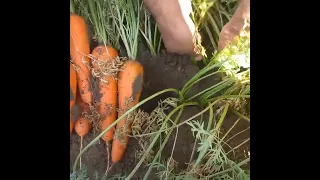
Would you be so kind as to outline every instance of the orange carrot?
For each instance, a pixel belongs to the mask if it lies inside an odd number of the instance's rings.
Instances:
[[[74,106],[76,98],[77,90],[77,83],[76,72],[72,65],[70,63],[70,110],[71,112],[71,108]]]
[[[98,101],[100,102],[99,109],[99,114],[103,117],[100,127],[102,131],[108,127],[115,121],[116,117],[117,94],[117,83],[115,79],[112,75],[101,75],[103,76],[99,77],[105,81],[99,81],[99,97]],[[110,46],[99,45],[92,52],[93,57],[94,57],[100,61],[111,62],[113,61],[116,56],[118,56],[118,52],[113,48]],[[113,138],[114,129],[115,128],[111,129],[103,135],[102,139],[107,142],[112,140]],[[94,64],[94,68],[99,72],[99,68],[97,64]]]
[[[76,133],[80,136],[81,140],[80,138],[80,153],[81,153],[83,145],[82,146],[83,138],[84,136],[88,134],[91,128],[91,125],[88,119],[81,117],[75,122],[75,129]],[[80,158],[80,170],[81,168],[81,156]]]
[[[123,66],[123,70],[119,72],[118,77],[118,94],[119,108],[118,117],[119,117],[128,110],[132,107],[138,103],[141,95],[143,79],[143,66],[137,61],[131,60],[127,60]],[[112,152],[111,154],[113,163],[117,163],[123,157],[129,138],[126,134],[119,134],[120,137],[114,138],[112,146]],[[122,120],[117,123],[116,129],[118,130],[121,128],[126,128],[125,131],[130,133],[131,129],[131,124],[126,125],[126,116]]]
[[[76,93],[77,93],[76,98],[76,104],[78,104],[80,108],[80,112],[84,112],[82,111],[89,109],[88,104],[84,103],[84,102],[81,97],[79,90],[79,88]]]
[[[72,133],[73,127],[72,117],[71,114],[71,110],[75,103],[76,97],[77,83],[76,72],[72,65],[71,64],[70,62],[70,133]]]
[[[91,125],[88,119],[81,117],[75,122],[75,130],[77,134],[81,137],[83,137],[88,134],[91,128]]]
[[[88,56],[90,53],[90,49],[87,32],[87,27],[85,22],[83,18],[80,16],[74,14],[70,14],[70,51],[71,57],[73,61],[78,68],[77,70],[78,82],[79,89],[82,100],[86,103],[90,105],[91,105],[92,101],[92,96],[90,82],[91,75],[90,68],[89,70],[88,66],[90,63],[90,59]]]

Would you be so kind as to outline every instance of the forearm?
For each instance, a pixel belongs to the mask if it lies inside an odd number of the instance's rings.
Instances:
[[[250,23],[250,0],[241,0],[239,6],[235,12],[233,16],[227,24],[223,27],[219,37],[218,51],[222,50],[225,46],[237,36],[238,36],[243,27],[246,20]]]

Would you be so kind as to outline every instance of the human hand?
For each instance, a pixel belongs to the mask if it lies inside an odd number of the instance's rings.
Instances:
[[[234,40],[235,37],[239,35],[244,25],[246,19],[250,24],[250,0],[241,0],[239,6],[230,20],[222,29],[219,36],[218,49],[218,51],[222,50],[227,44],[233,40]]]
[[[164,44],[168,52],[182,54],[186,54],[196,56],[196,60],[200,60],[201,56],[195,51],[197,51],[194,44],[194,38],[201,38],[199,34],[195,30],[195,26],[193,22],[189,16],[192,11],[191,0],[143,0],[144,3],[149,11],[155,19],[158,25],[159,30],[161,33]]]

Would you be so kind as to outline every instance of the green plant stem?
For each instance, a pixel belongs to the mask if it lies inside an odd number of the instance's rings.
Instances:
[[[162,42],[162,37],[160,33],[159,38],[157,42],[157,36],[158,32],[159,32],[157,23],[155,24],[154,33],[154,42],[155,50],[157,54],[160,53],[161,44]]]
[[[223,122],[227,113],[229,108],[229,104],[226,104],[226,105],[222,114],[213,132],[213,136],[212,134],[213,138],[219,130],[222,125]],[[200,152],[198,157],[193,167],[194,170],[200,163],[203,157],[204,157],[208,150],[210,146],[210,144],[207,144],[207,146],[205,146],[203,150]],[[211,104],[210,107],[212,108]]]
[[[220,89],[220,87],[225,87],[223,86],[229,85],[230,81],[232,82],[233,80],[229,78],[227,79],[222,81],[212,86],[205,89],[193,96],[186,100],[186,101],[190,101],[199,96],[202,94],[203,94],[211,90],[218,89]]]
[[[142,21],[141,26],[143,26],[139,28],[139,30],[141,34],[144,38],[146,42],[150,52],[152,56],[156,56],[160,51],[161,43],[162,39],[161,38],[161,33],[159,40],[158,37],[157,39],[159,30],[158,31],[158,26],[155,22],[155,25],[153,29],[152,28],[152,20],[146,8],[141,9],[144,11],[144,21]]]
[[[128,58],[132,60],[136,60],[137,55],[138,51],[138,40],[140,29],[140,12],[143,3],[130,1],[120,0],[116,0],[115,3],[116,17],[112,17],[118,22],[116,24],[118,31],[119,29],[120,37],[124,45],[127,52]],[[137,6],[137,3],[141,3],[139,4]]]
[[[217,51],[218,47],[217,43],[213,37],[212,32],[211,34],[210,29],[206,23],[204,26],[204,27],[207,33],[207,35],[208,35],[212,45],[214,48],[215,51],[216,49]]]
[[[212,21],[216,21],[215,22],[218,27],[218,30],[220,30],[216,33],[220,34],[218,33],[222,30],[224,23],[223,25],[222,19],[219,18],[219,11],[217,12],[216,10],[215,12],[213,8],[212,10],[212,17],[214,20]]]
[[[149,18],[148,20],[149,16],[148,13],[146,9],[144,9],[144,23],[145,27],[144,25],[144,31],[145,33],[149,32],[148,29],[150,30],[149,23],[148,24],[149,20],[148,22]],[[148,33],[149,38],[146,39],[150,39],[150,34]]]
[[[153,42],[154,50],[157,51],[156,48],[157,50],[157,24],[156,24],[154,29]],[[157,53],[159,52],[154,52]]]
[[[143,104],[152,99],[162,94],[169,92],[174,92],[178,94],[179,94],[179,91],[175,89],[169,88],[171,89],[166,89],[152,95],[140,102],[131,108],[127,111],[115,121],[107,128],[104,130],[89,143],[78,155],[73,166],[73,172],[77,171],[76,170],[76,167],[79,160],[79,159],[84,152],[95,143],[110,129],[117,124],[117,123],[131,112],[133,111]]]
[[[225,95],[229,95],[233,93],[237,90],[240,90],[238,89],[242,87],[242,84],[236,83],[235,85],[227,89],[224,93]],[[238,94],[237,92],[236,94]]]
[[[160,156],[162,151],[166,144],[169,139],[170,136],[173,130],[174,129],[171,129],[166,136],[165,140],[162,142],[161,146],[158,151],[147,171],[143,179],[143,180],[147,180],[148,177],[152,169],[153,165]],[[176,118],[175,119],[174,123],[176,124],[178,121],[180,117],[181,116],[184,109],[184,107],[182,107],[179,112]]]
[[[162,35],[160,34],[159,40],[157,48],[157,53],[160,53],[162,40]]]
[[[130,59],[131,54],[131,50],[127,39],[126,38],[126,32],[123,26],[124,20],[125,12],[123,12],[121,13],[117,3],[121,3],[118,1],[116,1],[116,6],[115,6],[117,14],[117,17],[113,17],[117,20],[117,23],[115,23],[117,27],[118,30],[119,28],[119,33],[123,43],[124,43],[125,48]]]
[[[155,132],[144,134],[139,135],[135,135],[135,137],[140,137],[156,134],[162,132],[164,132],[168,130],[176,128],[183,125],[184,124],[185,124],[189,121],[201,115],[207,111],[209,110],[210,106],[212,106],[221,100],[231,98],[233,98],[241,95],[229,95],[227,96],[221,96],[216,98],[214,102],[211,102],[214,104],[212,104],[201,111],[188,119],[183,122],[180,123],[176,125],[170,127],[166,129],[160,130]]]
[[[246,121],[250,122],[250,118],[249,118],[246,116],[240,113],[234,109],[230,110],[236,115],[242,119],[246,120]]]
[[[128,176],[126,179],[127,180],[129,180],[135,173],[141,165],[148,154],[158,139],[160,135],[160,133],[161,132],[157,133],[153,140],[147,149],[144,154],[139,161],[135,167],[132,171]],[[193,105],[198,105],[198,103],[194,102],[189,102],[180,105],[171,111],[165,119],[160,129],[160,132],[163,129],[165,128],[166,124],[172,115],[177,111],[182,108],[186,106]]]
[[[249,162],[250,162],[250,158],[248,158],[244,160],[232,167],[223,171],[218,172],[208,176],[203,177],[206,179],[209,179],[223,174],[227,173],[231,171],[235,168],[241,167],[243,165]]]
[[[139,28],[140,32],[144,38],[149,48],[149,50],[152,56],[155,56],[155,51],[154,47],[155,47],[152,41],[151,36],[150,18],[150,16],[147,11],[146,8],[143,8],[144,14],[144,20],[143,24],[144,28],[140,27]]]
[[[215,32],[217,36],[216,36],[218,40],[218,38],[220,31],[220,27],[219,29],[218,25],[214,19],[210,12],[208,14],[208,18],[210,19],[209,23],[211,24],[214,29],[214,33]]]
[[[203,104],[207,103],[207,100],[214,95],[219,92],[221,92],[221,91],[229,86],[231,86],[235,81],[232,79],[229,80],[222,84],[206,92],[200,97],[200,102]]]
[[[154,56],[156,55],[155,51],[150,41],[145,33],[140,29],[140,31],[142,35],[146,41],[150,51],[151,55]]]
[[[104,25],[102,19],[103,18],[101,14],[103,10],[102,11],[101,5],[99,1],[87,0],[88,1],[88,5],[90,10],[91,18],[93,22],[94,28],[98,37],[98,42],[103,44],[106,45],[107,41],[107,36],[106,31],[104,27]]]
[[[223,26],[224,25],[222,16],[221,9],[218,7],[220,7],[220,3],[218,3],[220,2],[216,3],[216,7],[218,14],[219,12],[219,17],[221,26]]]
[[[182,89],[180,94],[180,98],[184,99],[183,98],[185,97],[188,90],[189,89],[192,87],[192,84],[204,75],[211,70],[220,66],[225,62],[227,61],[221,61],[223,62],[219,62],[214,64],[210,64],[210,63],[207,65],[194,76],[186,83]]]
[[[88,5],[90,10],[90,13],[92,17],[92,20],[96,30],[99,32],[99,27],[97,18],[96,13],[94,7],[94,1],[90,0],[86,0],[88,1]]]
[[[209,113],[209,119],[207,127],[207,129],[205,130],[209,131],[210,131],[210,130],[212,123],[214,115],[213,112],[213,106],[212,108],[210,101],[209,104],[209,108],[210,106]]]
[[[151,28],[151,23],[150,16],[148,13],[147,19],[148,33],[150,41],[152,37]],[[155,53],[155,47],[153,44],[153,53]]]
[[[217,7],[219,8],[219,13],[220,13],[224,15],[225,15],[225,16],[228,20],[229,22],[232,17],[232,15],[228,13],[226,9],[219,3]],[[221,16],[220,15],[221,22],[223,20]]]
[[[71,13],[75,13],[74,5],[73,0],[70,0],[70,11]]]
[[[188,93],[193,86],[194,85],[202,80],[214,75],[220,73],[224,72],[222,71],[216,71],[212,73],[211,73],[196,80],[189,85],[190,86],[185,87],[184,92],[185,95]]]
[[[224,96],[220,96],[209,99],[208,102],[211,102],[215,100],[223,98],[223,99],[238,98],[250,98],[250,95],[222,95]]]
[[[106,45],[108,40],[107,41],[107,36],[104,23],[103,22],[104,22],[104,18],[102,14],[103,10],[101,7],[100,1],[96,1],[97,4],[96,4],[97,9],[98,13],[97,11],[99,22],[100,22],[102,23],[99,23],[99,34],[102,41],[99,42],[104,44],[105,45]],[[91,1],[93,0],[88,0]]]

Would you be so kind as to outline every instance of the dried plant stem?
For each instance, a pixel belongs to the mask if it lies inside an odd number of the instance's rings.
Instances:
[[[251,140],[250,139],[249,137],[248,139],[247,139],[235,147],[233,148],[228,152],[225,154],[227,155],[231,152],[241,147],[241,146]]]
[[[169,115],[168,115],[166,119],[167,119],[169,119],[174,113],[180,109],[179,113],[176,118],[174,122],[176,124],[181,116],[184,109],[184,106],[193,105],[198,105],[194,103],[192,104],[193,103],[189,104],[191,103],[187,104],[183,104],[179,106],[175,109],[171,111]],[[172,128],[167,134],[165,139],[162,143],[160,148],[159,149],[156,155],[153,160],[152,164],[154,164],[156,160],[157,160],[161,153],[164,147],[169,139],[170,136],[173,130]],[[143,179],[143,180],[147,180],[148,177],[152,169],[152,165],[150,166],[149,166],[148,170],[145,175]],[[153,139],[153,143],[157,140],[157,136],[158,136],[162,133],[158,133],[156,137]],[[148,149],[152,149],[150,147],[154,146],[153,145],[152,143],[148,148]],[[131,174],[133,174],[131,173],[135,171],[134,170],[130,173]],[[136,168],[139,166],[137,165],[135,168]],[[164,123],[166,123],[166,120],[165,121]],[[166,124],[162,124],[164,125]]]
[[[108,142],[106,142],[107,157],[107,167],[105,173],[105,177],[109,176],[108,175],[110,162],[110,149],[109,151],[110,147],[110,143]]]
[[[188,165],[189,164],[191,164],[194,154],[196,147],[197,143],[197,139],[195,139],[192,151]]]
[[[83,147],[83,136],[81,136],[80,139],[80,155]],[[80,171],[81,169],[81,165],[82,167],[81,160],[81,155],[80,157],[80,161],[79,166],[80,164]]]
[[[123,114],[116,120],[107,128],[104,130],[89,143],[78,155],[73,166],[73,172],[77,171],[76,170],[76,166],[79,159],[84,152],[88,149],[102,137],[106,132],[112,128],[120,121],[126,116],[133,111],[143,104],[160,95],[169,92],[174,92],[177,94],[179,94],[179,91],[171,88],[172,89],[166,89],[156,93],[143,100],[131,108]]]
[[[173,155],[176,143],[178,135],[178,129],[179,129],[177,126],[176,133],[173,145],[170,158],[169,159],[167,163],[167,169],[169,169],[170,162],[173,157]],[[166,171],[166,179],[168,179],[168,171]]]

